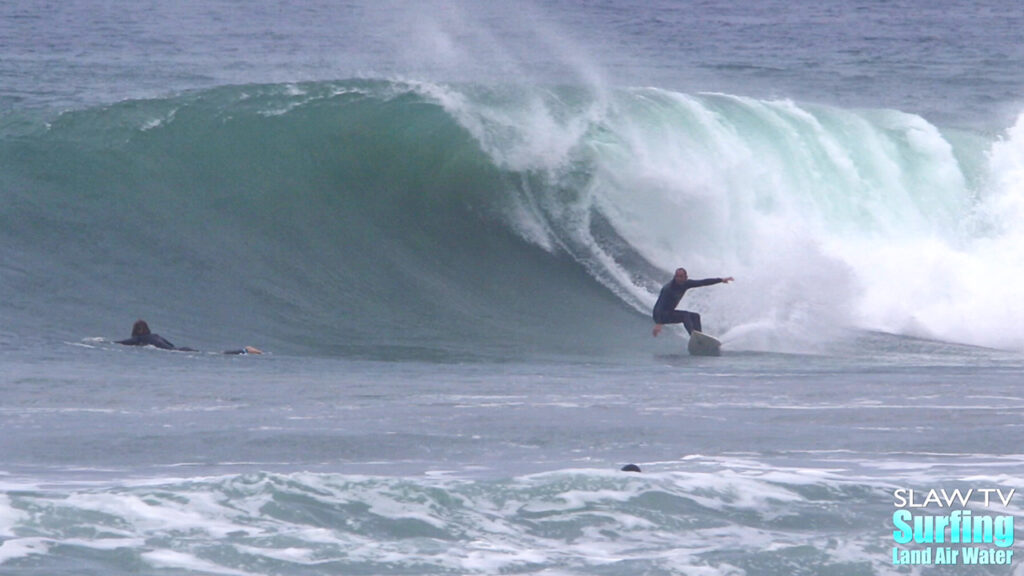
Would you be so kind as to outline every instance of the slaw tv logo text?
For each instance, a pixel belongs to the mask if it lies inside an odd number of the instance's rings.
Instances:
[[[983,488],[914,490],[902,488],[893,491],[894,512],[892,517],[894,546],[892,552],[892,560],[894,565],[1008,565],[1013,561],[1014,515],[1007,513],[1016,489]]]

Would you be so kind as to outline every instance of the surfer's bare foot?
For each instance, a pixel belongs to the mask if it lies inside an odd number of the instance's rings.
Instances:
[[[655,324],[654,329],[653,327],[652,333],[653,337],[657,337],[660,333],[662,329],[663,326],[660,324]]]

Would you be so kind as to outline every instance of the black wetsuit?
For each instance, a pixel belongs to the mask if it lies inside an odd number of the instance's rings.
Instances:
[[[689,279],[681,284],[676,283],[674,279],[665,285],[661,290],[657,301],[653,309],[652,316],[655,323],[660,324],[673,324],[682,323],[688,332],[701,331],[701,324],[700,315],[696,313],[682,310],[675,310],[687,290],[691,288],[713,285],[723,282],[722,278],[709,278],[701,280],[695,280]]]
[[[128,339],[116,342],[119,344],[138,346],[153,346],[162,349],[194,352],[196,350],[189,348],[178,348],[164,338],[157,334],[150,333],[141,335],[134,336]]]

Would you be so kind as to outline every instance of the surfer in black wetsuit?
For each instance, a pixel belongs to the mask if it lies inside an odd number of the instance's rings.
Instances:
[[[153,346],[161,349],[192,352],[198,352],[198,350],[184,347],[177,347],[167,340],[159,335],[151,332],[149,326],[145,321],[140,319],[135,322],[132,329],[131,338],[115,342],[122,345],[143,346]],[[247,354],[263,354],[260,350],[251,346],[247,346],[241,349],[225,351],[224,354],[240,355]]]
[[[117,342],[117,344],[139,346],[153,346],[157,348],[169,350],[196,351],[188,348],[178,348],[170,342],[157,334],[153,334],[145,321],[140,319],[135,322],[132,329],[131,338]]]
[[[653,336],[657,337],[665,324],[671,324],[682,323],[688,332],[701,331],[701,322],[699,313],[676,309],[686,291],[691,288],[731,282],[733,277],[717,278],[711,278],[700,280],[689,280],[685,268],[677,268],[673,280],[663,286],[653,310],[652,315],[655,325],[653,331]]]

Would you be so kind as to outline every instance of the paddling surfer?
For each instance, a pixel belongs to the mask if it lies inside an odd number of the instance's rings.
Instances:
[[[135,346],[153,346],[160,349],[191,352],[198,352],[198,350],[185,347],[177,347],[167,340],[159,335],[152,333],[148,325],[145,321],[140,319],[133,324],[131,338],[115,342],[119,344]],[[224,354],[238,355],[251,354],[262,354],[262,351],[252,346],[247,346],[241,349],[224,351]]]

